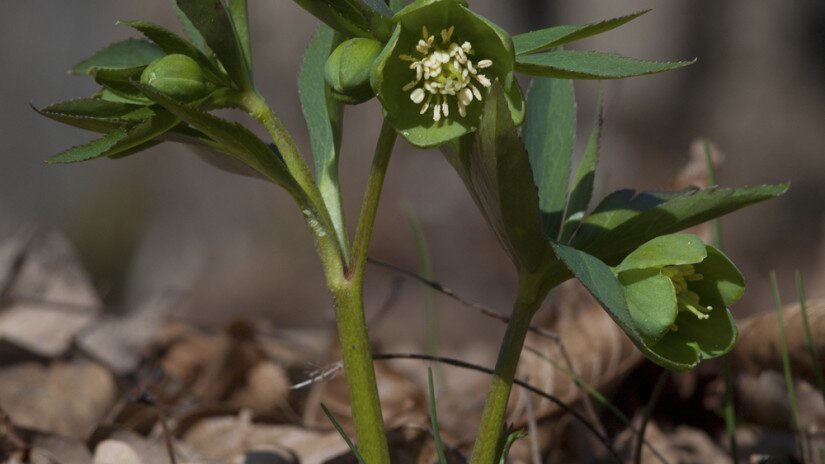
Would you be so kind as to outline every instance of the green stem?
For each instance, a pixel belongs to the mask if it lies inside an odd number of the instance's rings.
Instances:
[[[340,288],[331,288],[335,298],[336,317],[353,414],[359,449],[368,464],[389,464],[389,454],[377,386],[363,305],[363,284],[367,254],[385,176],[397,134],[388,123],[384,122],[377,145],[365,193],[353,246],[352,263],[347,270],[345,283]]]
[[[480,426],[471,457],[471,464],[494,464],[498,456],[504,428],[506,409],[514,379],[517,366],[531,319],[543,300],[545,293],[537,297],[523,299],[521,290],[517,299],[500,349],[491,384],[483,410]]]

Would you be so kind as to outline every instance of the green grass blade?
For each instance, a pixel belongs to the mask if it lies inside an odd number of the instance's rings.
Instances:
[[[420,222],[412,206],[408,205],[405,209],[405,213],[409,226],[413,233],[414,237],[418,261],[419,275],[429,281],[435,281],[431,255],[426,237]],[[424,300],[425,316],[426,348],[429,355],[434,356],[438,356],[438,331],[437,310],[435,300],[435,292],[430,285],[421,284],[422,299]],[[437,367],[436,377],[443,379],[443,376],[439,367]]]
[[[792,417],[793,424],[800,440],[802,437],[802,432],[795,392],[793,379],[791,369],[788,346],[786,336],[785,325],[782,308],[782,304],[775,271],[770,271],[770,277],[771,287],[774,299],[779,327],[780,343],[781,353],[783,364],[783,370],[785,378],[788,398]]]
[[[437,416],[437,411],[435,394],[432,367],[428,368],[428,397],[432,428],[435,445],[439,458],[440,464],[447,464],[447,460],[444,451],[443,443],[441,439],[439,426]]]
[[[803,279],[800,271],[796,271],[796,283],[804,331],[806,339],[806,343],[811,356],[811,360],[815,378],[816,385],[825,400],[825,378],[823,375],[822,367],[813,340],[809,324],[806,299]]]
[[[323,411],[331,422],[337,431],[346,443],[349,448],[356,458],[359,464],[365,464],[363,457],[358,450],[356,445],[352,441],[343,429],[343,428],[325,404],[321,403],[321,407]]]

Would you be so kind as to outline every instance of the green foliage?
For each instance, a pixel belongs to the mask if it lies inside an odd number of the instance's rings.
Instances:
[[[546,236],[554,240],[558,238],[564,213],[576,134],[576,105],[572,81],[547,78],[535,78],[528,94],[527,115],[522,131],[524,141],[529,157],[535,183],[538,188],[543,227]]]
[[[298,84],[301,103],[309,134],[315,168],[315,175],[321,194],[332,219],[339,241],[343,245],[347,243],[339,182],[338,169],[342,127],[343,105],[331,96],[332,91],[324,78],[325,64],[330,54],[341,40],[339,34],[323,24],[312,40],[305,54]]]
[[[366,464],[364,458],[360,453],[356,445],[351,440],[333,414],[329,410],[325,404],[321,403],[321,407],[323,411],[347,445],[359,464]]]
[[[548,244],[542,231],[538,198],[528,157],[511,117],[507,102],[499,85],[494,83],[493,89],[485,104],[480,128],[475,137],[465,137],[445,149],[448,158],[459,173],[503,246],[508,252],[519,270],[534,271],[550,256]]]
[[[516,56],[516,70],[527,75],[550,77],[564,79],[617,79],[651,74],[674,70],[690,65],[695,61],[660,62],[640,60],[601,52],[558,50],[539,54],[521,55]]]
[[[514,46],[517,54],[529,54],[543,51],[609,31],[627,23],[645,14],[651,10],[645,10],[631,14],[599,22],[580,25],[561,25],[517,35],[513,37]]]
[[[386,4],[381,0],[295,0],[296,3],[332,28],[348,37],[366,37],[386,40],[392,30],[390,19],[392,12]]]
[[[74,66],[71,70],[72,74],[82,75],[83,74],[94,75],[95,71],[102,68],[109,69],[124,69],[145,66],[164,55],[160,48],[148,41],[136,39],[128,39],[110,45]]]
[[[445,454],[440,432],[440,428],[438,423],[436,403],[435,393],[432,368],[428,368],[428,400],[430,412],[432,430],[436,448],[440,464],[447,464],[447,459]]]
[[[345,41],[336,47],[325,63],[325,78],[337,98],[344,103],[357,104],[370,100],[374,95],[370,82],[370,75],[374,61],[383,48],[381,43],[373,39],[356,37]]]

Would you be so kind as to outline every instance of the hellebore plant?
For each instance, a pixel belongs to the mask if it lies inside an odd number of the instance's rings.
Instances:
[[[363,287],[368,248],[385,175],[397,134],[416,147],[439,147],[455,169],[514,264],[519,277],[518,290],[485,405],[471,461],[478,464],[499,463],[505,448],[504,417],[515,371],[530,321],[552,288],[575,276],[593,295],[647,357],[670,370],[689,370],[702,360],[725,354],[733,345],[737,332],[728,309],[744,292],[743,277],[723,254],[694,236],[673,233],[783,193],[787,185],[731,189],[693,189],[672,193],[613,192],[589,212],[600,146],[601,108],[575,173],[572,164],[576,127],[576,106],[572,79],[616,79],[682,68],[690,62],[650,62],[597,52],[563,50],[562,45],[617,28],[646,12],[590,24],[558,26],[513,36],[471,11],[463,0],[417,0],[406,6],[402,0],[294,0],[324,23],[309,45],[299,77],[299,93],[310,137],[315,172],[253,82],[247,0],[173,0],[188,38],[146,21],[123,22],[146,37],[115,43],[77,65],[71,72],[92,76],[102,88],[92,97],[57,103],[37,111],[54,120],[103,134],[100,138],[51,157],[50,164],[129,156],[168,140],[190,144],[204,161],[231,172],[262,178],[282,187],[295,201],[313,236],[335,310],[359,449],[368,464],[390,462],[363,308]],[[377,96],[384,118],[354,236],[350,241],[341,203],[338,174],[344,105],[362,103]],[[210,114],[210,110],[233,107],[249,114],[265,127],[273,143],[264,142],[245,127]],[[534,76],[526,100],[514,73]]]

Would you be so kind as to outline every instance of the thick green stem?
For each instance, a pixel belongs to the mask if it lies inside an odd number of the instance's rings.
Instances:
[[[335,300],[337,322],[359,449],[367,464],[389,464],[389,454],[374,370],[363,305],[363,284],[367,254],[384,180],[396,137],[394,129],[385,121],[378,141],[365,193],[353,246],[352,263],[346,272],[346,283],[339,289],[332,288]]]

